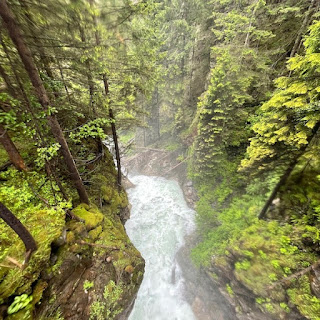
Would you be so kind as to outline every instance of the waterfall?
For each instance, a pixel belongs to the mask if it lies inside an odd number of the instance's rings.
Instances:
[[[137,187],[128,190],[129,199],[132,206],[131,215],[125,226],[131,240],[141,253],[146,262],[145,275],[136,299],[134,308],[128,320],[194,320],[195,317],[190,306],[183,298],[184,282],[180,268],[175,257],[177,252],[184,243],[184,237],[194,230],[195,213],[186,204],[182,191],[177,182],[158,177],[140,176],[134,176],[129,178]]]

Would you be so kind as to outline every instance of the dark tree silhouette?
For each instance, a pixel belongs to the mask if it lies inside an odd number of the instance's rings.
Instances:
[[[33,237],[20,221],[4,204],[0,202],[0,218],[2,218],[6,223],[9,226],[14,230],[23,242],[25,246],[26,250],[26,255],[24,264],[27,264],[30,258],[32,253],[37,250],[37,245]]]

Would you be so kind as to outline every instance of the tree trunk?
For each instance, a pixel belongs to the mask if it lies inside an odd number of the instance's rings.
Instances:
[[[8,6],[5,0],[0,0],[0,14],[8,31],[10,37],[16,47],[22,61],[28,74],[37,96],[40,103],[46,112],[48,112],[48,108],[50,104],[49,98],[39,75],[38,71],[32,58],[31,52],[24,42],[24,41],[18,26],[15,21],[14,15]],[[70,174],[70,177],[74,184],[78,192],[80,199],[80,201],[88,204],[89,202],[88,196],[75,164],[67,143],[64,136],[59,123],[54,115],[48,115],[47,118],[49,125],[54,136],[61,146],[61,151]]]
[[[8,134],[6,129],[4,128],[2,124],[0,124],[0,142],[3,146],[7,153],[11,161],[16,168],[21,171],[26,171],[27,169],[23,159],[20,154],[18,150]],[[2,67],[0,64],[0,74],[4,81],[7,87],[8,92],[13,98],[17,98],[14,88],[11,82],[9,77],[6,72]]]
[[[302,148],[295,158],[291,161],[283,175],[281,177],[279,181],[276,185],[264,206],[260,213],[258,217],[260,219],[264,219],[267,212],[269,208],[276,196],[281,187],[284,185],[294,169],[300,158],[303,155],[310,143],[317,133],[320,127],[320,122],[318,122],[315,126],[312,131],[312,134],[307,138],[308,143]]]
[[[20,154],[15,145],[8,134],[5,128],[0,124],[0,142],[3,146],[7,153],[11,161],[16,168],[21,171],[26,171],[27,169],[23,159]]]
[[[112,121],[111,125],[114,144],[115,148],[117,167],[117,179],[118,191],[122,190],[121,189],[121,164],[119,147],[116,129],[115,123],[115,119],[114,117],[112,108],[109,106],[109,117]],[[103,74],[103,79],[106,97],[108,97],[109,93],[109,88],[107,79],[106,74]],[[100,45],[100,36],[98,31],[97,29],[95,33],[96,45]],[[95,27],[97,27],[97,21],[95,16],[93,15],[92,17]],[[90,5],[92,8],[94,4],[94,0],[89,0]]]
[[[6,223],[9,226],[14,230],[23,242],[25,246],[27,254],[25,263],[27,263],[32,253],[33,252],[37,250],[37,245],[34,239],[27,229],[24,226],[14,215],[9,209],[0,202],[0,216]]]
[[[116,127],[114,122],[115,120],[112,109],[109,105],[109,116],[112,121],[111,125],[113,138],[114,143],[115,147],[116,158],[117,166],[117,171],[118,169],[117,175],[117,179],[118,189],[120,192],[121,186],[121,167],[120,154],[117,136]],[[106,97],[108,96],[109,92],[108,82],[105,74],[104,73],[103,78],[104,84]]]
[[[311,0],[311,2],[307,12],[300,29],[299,30],[293,47],[290,54],[290,58],[292,58],[297,52],[299,48],[303,35],[306,31],[312,19],[312,17],[315,12],[317,2],[319,2],[319,0]]]

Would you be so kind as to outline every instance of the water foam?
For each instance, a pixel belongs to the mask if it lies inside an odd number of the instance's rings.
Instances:
[[[184,242],[184,236],[194,230],[194,211],[189,208],[184,199],[182,191],[177,182],[158,177],[134,176],[129,178],[137,187],[128,190],[129,199],[132,206],[130,219],[125,226],[131,240],[141,253],[146,262],[145,275],[136,299],[134,308],[128,320],[194,320],[195,318],[191,308],[183,298],[183,292],[184,282],[180,268],[175,259],[175,255]]]

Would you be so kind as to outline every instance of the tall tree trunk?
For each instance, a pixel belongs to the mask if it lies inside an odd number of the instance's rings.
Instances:
[[[24,15],[25,15],[28,28],[28,30],[33,38],[34,38],[35,43],[38,44],[37,47],[38,52],[40,56],[40,60],[42,64],[43,68],[46,72],[47,76],[51,79],[55,79],[54,78],[53,74],[50,68],[50,64],[52,61],[52,59],[47,57],[45,53],[45,51],[41,45],[41,42],[39,45],[39,38],[38,38],[36,33],[37,25],[34,20],[32,15],[30,12],[28,4],[23,0],[19,0],[19,2],[21,6],[24,10]]]
[[[18,94],[17,95],[13,88],[9,92],[14,98],[19,99],[20,94],[22,96],[21,97],[24,102],[28,112],[32,115],[33,123],[35,126],[39,136],[42,138],[42,134],[40,125],[38,121],[37,120],[32,108],[31,103],[25,90],[21,79],[16,69],[15,65],[10,56],[9,50],[8,49],[0,34],[0,42],[2,46],[10,65],[12,71],[15,77],[16,83],[18,86],[20,93]],[[8,84],[7,82],[7,86],[9,86]],[[5,78],[4,79],[6,82]]]
[[[42,82],[35,64],[32,58],[30,50],[24,42],[22,35],[17,24],[16,24],[14,16],[11,10],[8,6],[5,0],[0,0],[0,14],[8,31],[10,37],[16,47],[22,61],[28,74],[37,96],[40,103],[47,113],[50,102],[46,91]],[[88,204],[89,202],[88,196],[70,151],[62,131],[59,123],[54,115],[48,115],[47,118],[49,125],[54,136],[61,146],[61,150],[67,166],[71,178],[78,192],[81,201]]]
[[[305,152],[310,143],[317,133],[320,127],[320,122],[318,122],[315,126],[312,131],[312,134],[307,138],[308,143],[303,147],[297,155],[289,164],[287,168],[283,174],[274,188],[263,208],[259,214],[258,218],[260,219],[264,219],[267,212],[269,208],[276,196],[281,187],[285,184],[287,180],[293,171],[298,162],[300,158]]]
[[[111,125],[113,137],[115,148],[116,157],[117,167],[118,172],[117,173],[117,177],[118,191],[120,191],[121,187],[121,168],[120,153],[119,148],[117,135],[115,123],[115,120],[112,109],[109,105],[109,117],[112,121]],[[106,98],[109,94],[109,88],[107,78],[105,74],[103,75],[103,79],[105,90],[105,92]]]
[[[311,22],[313,14],[316,12],[316,8],[317,2],[319,5],[319,0],[311,0],[310,6],[309,7],[302,24],[299,30],[293,47],[290,54],[290,58],[291,58],[296,54],[298,50],[303,36]]]
[[[37,245],[33,237],[20,221],[7,207],[0,202],[0,218],[2,218],[6,223],[9,226],[14,230],[23,242],[25,246],[26,250],[26,256],[25,263],[27,263],[32,253],[33,252],[37,250]]]
[[[112,121],[111,126],[114,144],[115,148],[117,167],[117,179],[118,191],[120,191],[121,187],[121,164],[119,147],[116,128],[115,124],[115,120],[112,108],[109,105],[109,117]],[[106,75],[107,74],[103,74],[103,79],[106,97],[108,97],[109,93],[109,89],[108,82]],[[100,36],[98,30],[96,29],[95,33],[96,45],[99,46],[101,42],[100,40]],[[97,20],[95,15],[92,16],[92,17],[95,27],[97,27]],[[94,0],[89,0],[90,5],[92,8],[94,4]]]
[[[21,81],[8,52],[7,48],[0,35],[0,41],[9,61],[12,71],[13,72],[21,94],[24,101],[26,105],[27,109],[33,117],[33,125],[35,125],[37,133],[41,141],[41,144],[44,148],[45,144],[45,140],[41,131],[41,129],[33,111],[28,97],[25,91]],[[11,141],[10,136],[4,134],[3,138],[7,141],[2,143],[1,136],[0,140],[4,147],[8,153],[12,163],[13,163],[18,170],[26,170],[24,163],[22,165],[23,160],[13,142]],[[4,80],[7,85],[8,91],[12,97],[18,99],[18,95],[16,93],[8,75],[6,73],[4,69],[0,66],[0,74]],[[49,177],[52,176],[57,184],[66,201],[68,198],[61,183],[53,171],[49,160],[46,164],[47,172]],[[11,153],[13,155],[11,150],[14,150],[14,147],[18,153],[14,155],[14,159],[18,159],[19,167],[12,159]],[[4,129],[0,124],[0,137]],[[9,149],[3,144],[10,145],[10,155],[9,153]]]
[[[21,171],[26,171],[27,169],[26,165],[25,165],[24,161],[15,145],[8,134],[5,128],[0,124],[0,142],[3,146],[7,153],[11,161],[16,168]]]

